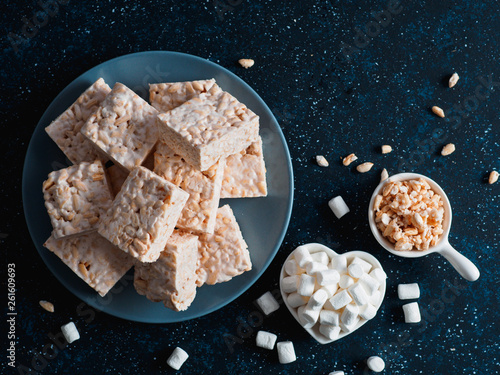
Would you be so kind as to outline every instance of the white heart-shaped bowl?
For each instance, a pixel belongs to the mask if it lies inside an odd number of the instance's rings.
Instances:
[[[287,302],[288,293],[283,292],[282,283],[283,278],[287,276],[285,269],[285,263],[293,257],[295,250],[290,253],[290,254],[285,261],[280,272],[280,289],[283,300],[289,311],[303,329],[305,329],[315,340],[321,344],[327,344],[340,339],[354,332],[364,325],[368,320],[361,318],[354,328],[349,332],[341,331],[338,337],[332,340],[327,338],[319,332],[319,323],[316,323],[312,328],[305,328],[300,323],[296,308],[291,307]],[[330,260],[335,256],[340,255],[345,255],[349,262],[353,257],[358,257],[371,264],[373,268],[379,268],[383,270],[382,266],[376,258],[367,252],[361,251],[351,251],[343,254],[339,254],[324,245],[317,243],[308,243],[310,244],[301,245],[301,247],[306,247],[311,254],[323,251],[329,256]],[[374,306],[378,311],[384,298],[386,289],[386,281],[384,279],[379,288],[380,294],[380,299]]]

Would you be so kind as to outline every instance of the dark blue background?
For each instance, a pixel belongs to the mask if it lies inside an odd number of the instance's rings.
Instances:
[[[17,301],[17,365],[44,367],[42,374],[148,374],[171,373],[165,360],[177,345],[191,354],[179,373],[284,373],[325,374],[336,369],[350,374],[365,373],[365,358],[379,354],[386,362],[386,374],[491,374],[500,371],[498,270],[500,184],[487,185],[488,171],[499,170],[500,23],[497,2],[449,1],[403,2],[396,7],[385,1],[263,1],[255,0],[181,1],[62,1],[57,14],[45,18],[39,12],[39,30],[23,36],[23,16],[30,20],[43,8],[35,0],[9,1],[2,3],[0,32],[2,53],[0,63],[2,109],[0,147],[2,154],[0,189],[2,198],[0,235],[5,271],[8,263],[16,263]],[[250,84],[271,108],[280,123],[291,152],[295,176],[295,202],[289,229],[278,255],[259,281],[236,301],[209,316],[177,324],[151,325],[124,321],[102,313],[77,315],[78,300],[48,272],[33,246],[24,221],[20,191],[23,160],[32,131],[48,105],[67,84],[93,66],[120,55],[147,50],[171,50],[197,55],[226,67]],[[284,306],[252,327],[243,324],[259,315],[253,301],[268,290],[276,290],[280,266],[290,251],[305,242],[320,242],[342,252],[358,249],[372,252],[380,261],[389,275],[386,298],[376,318],[348,337],[330,345],[319,345],[295,322]],[[450,242],[480,267],[481,277],[475,284],[464,281],[444,259],[436,255],[413,260],[393,257],[378,246],[368,228],[366,217],[368,201],[384,166],[392,174],[402,171],[420,172],[436,180],[446,191],[455,211]],[[31,363],[49,341],[48,335],[70,320],[76,321],[82,337],[46,363]],[[418,301],[424,316],[421,325],[405,325],[395,287],[402,282],[418,282],[423,293]],[[279,365],[276,353],[255,347],[255,334],[259,328],[276,333],[280,340],[293,340],[298,360],[291,365]],[[376,166],[366,175],[342,166],[339,158],[352,152]],[[329,210],[326,201],[340,193],[351,208],[351,213],[338,221]],[[373,13],[391,8],[397,9],[377,27]],[[438,155],[443,145],[453,141],[458,150],[447,158]],[[52,300],[57,310],[53,315],[41,310],[39,299]],[[331,164],[324,170],[314,163],[314,155],[323,153]],[[255,66],[247,71],[236,64],[239,58],[254,58]],[[455,70],[462,77],[454,89],[447,88],[447,79]],[[446,120],[433,116],[428,108],[439,104],[447,114]],[[385,156],[379,152],[381,144],[391,144],[395,151]],[[14,47],[8,36],[10,32],[25,39]],[[2,373],[17,373],[7,367],[6,355],[2,354]],[[223,337],[239,337],[230,350]],[[6,272],[2,271],[2,288],[6,289]]]

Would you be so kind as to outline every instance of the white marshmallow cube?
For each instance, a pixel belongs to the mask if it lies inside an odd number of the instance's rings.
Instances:
[[[339,219],[349,212],[350,212],[350,210],[341,196],[337,196],[329,201],[328,204],[330,208],[338,219]]]
[[[332,258],[330,265],[331,268],[336,270],[341,274],[346,272],[347,268],[347,257],[344,255],[339,255]]]
[[[300,277],[299,283],[297,289],[297,293],[298,293],[303,296],[310,296],[314,293],[315,285],[315,278],[311,276],[306,274],[301,274]]]
[[[378,290],[377,289],[369,298],[369,303],[373,305],[378,305],[382,297],[381,292]]]
[[[385,363],[381,357],[377,356],[372,356],[367,359],[367,365],[370,370],[374,372],[381,372],[383,371],[385,367]]]
[[[277,349],[278,353],[279,361],[281,364],[285,364],[293,362],[296,360],[296,357],[293,344],[291,341],[285,341],[277,343]]]
[[[327,292],[328,298],[330,298],[337,292],[338,288],[338,284],[336,282],[335,284],[331,284],[323,286],[321,289],[325,290]]]
[[[377,310],[372,304],[368,303],[362,307],[361,306],[359,315],[364,319],[369,320],[373,319],[376,316]]]
[[[398,287],[398,295],[399,299],[403,300],[412,299],[418,299],[420,296],[420,291],[419,287],[417,283],[413,283],[409,284],[399,284]]]
[[[273,312],[279,309],[279,304],[270,292],[267,292],[260,297],[256,300],[256,301],[258,305],[264,313],[266,315],[268,315]]]
[[[70,322],[66,324],[62,326],[61,325],[61,330],[67,342],[70,344],[80,338],[79,332],[74,322]]]
[[[378,280],[366,273],[360,277],[358,282],[364,287],[369,296],[371,296],[374,292],[378,290],[380,286],[380,282]]]
[[[173,352],[170,356],[167,361],[167,364],[171,367],[176,370],[179,370],[184,363],[188,358],[189,356],[182,348],[176,347]]]
[[[307,304],[309,298],[298,294],[298,293],[294,292],[296,293],[290,293],[287,298],[287,301],[289,305],[293,308],[296,308],[303,305]]]
[[[348,288],[355,283],[354,279],[347,275],[342,275],[340,278],[339,283],[339,287],[343,289],[347,289]]]
[[[335,372],[331,372],[327,375],[345,375],[343,371],[333,371]]]
[[[369,274],[369,275],[377,280],[381,285],[387,277],[387,274],[380,268],[374,268]]]
[[[360,320],[359,316],[355,318],[351,325],[346,325],[342,322],[341,321],[339,325],[341,329],[342,332],[349,333],[353,331],[357,328],[357,324],[358,324]]]
[[[282,290],[286,293],[289,293],[296,292],[300,277],[299,275],[294,275],[292,276],[284,277],[281,282],[281,286]]]
[[[285,271],[288,275],[292,276],[293,275],[297,275],[301,274],[305,272],[305,270],[304,270],[298,266],[297,262],[293,259],[291,259],[285,262]]]
[[[309,251],[304,246],[300,246],[294,250],[294,257],[299,267],[304,268],[305,268],[307,264],[313,261],[313,260]]]
[[[300,306],[297,311],[298,316],[301,324],[304,328],[311,328],[318,321],[320,312],[322,310],[314,310],[307,307],[307,305],[305,306]]]
[[[418,323],[421,321],[421,317],[419,307],[417,302],[411,302],[413,303],[406,304],[402,306],[406,323]]]
[[[355,284],[348,288],[348,291],[355,303],[359,306],[365,305],[369,301],[369,297],[365,290],[365,288],[359,283],[355,283]]]
[[[340,317],[341,322],[345,325],[347,326],[351,326],[356,323],[356,319],[359,319],[358,315],[359,313],[359,309],[357,305],[349,304],[345,307],[345,308],[341,316]]]
[[[348,274],[353,278],[357,279],[361,277],[364,273],[363,268],[358,264],[350,264],[348,268]]]
[[[340,275],[338,271],[334,269],[326,269],[316,273],[316,279],[318,284],[322,286],[324,286],[338,283],[340,279]]]
[[[309,300],[307,304],[307,308],[314,310],[321,310],[328,298],[328,295],[326,291],[322,289],[318,289],[312,296]]]
[[[322,310],[320,313],[319,320],[320,324],[324,325],[339,326],[339,313],[329,310]]]
[[[337,339],[340,333],[341,328],[338,326],[324,325],[320,324],[319,328],[319,332],[329,339],[333,340]]]
[[[337,310],[349,304],[352,300],[351,296],[349,294],[346,290],[342,290],[342,291],[338,293],[328,300],[333,310]]]
[[[314,262],[318,262],[323,264],[328,265],[330,261],[330,259],[327,253],[323,251],[318,251],[320,252],[312,253],[311,256]]]
[[[270,350],[273,350],[274,347],[277,339],[277,335],[274,334],[269,332],[263,331],[258,331],[256,338],[256,345],[259,347]]]
[[[324,264],[319,262],[313,262],[315,261],[308,263],[306,267],[306,273],[311,276],[315,276],[317,272],[323,271],[328,269],[327,265]]]
[[[351,265],[353,264],[357,264],[361,266],[363,270],[363,272],[368,273],[372,269],[372,265],[368,262],[358,257],[353,257],[355,258],[351,261]]]

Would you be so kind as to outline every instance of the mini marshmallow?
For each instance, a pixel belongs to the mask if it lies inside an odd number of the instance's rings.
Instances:
[[[325,325],[335,326],[339,326],[339,315],[337,312],[329,310],[322,310],[320,313],[319,320],[320,324]]]
[[[350,264],[348,268],[348,274],[352,277],[356,279],[360,278],[364,273],[363,268],[358,264]]]
[[[330,298],[337,292],[338,288],[338,284],[336,282],[335,284],[331,284],[323,286],[321,289],[325,290],[327,292],[328,298]]]
[[[385,363],[383,359],[381,357],[377,356],[372,356],[367,359],[367,365],[370,370],[374,372],[381,372],[383,371],[385,367]]]
[[[299,307],[298,312],[299,319],[301,323],[304,328],[311,328],[318,321],[320,312],[322,310],[313,310],[309,308],[306,307],[308,306],[303,306]]]
[[[329,375],[345,375],[343,371],[335,371],[328,374]]]
[[[328,265],[330,261],[330,259],[327,253],[322,251],[319,252],[313,253],[312,252],[311,256],[314,262],[318,262],[323,264]]]
[[[346,275],[342,275],[340,278],[339,283],[339,287],[343,289],[347,289],[349,287],[354,284],[354,281],[350,276]]]
[[[315,278],[311,276],[306,274],[301,274],[300,277],[299,283],[297,289],[297,293],[298,293],[303,296],[310,296],[314,293],[315,285]]]
[[[279,309],[279,304],[270,292],[266,292],[266,293],[256,300],[257,303],[266,316],[273,312]]]
[[[369,303],[373,305],[378,305],[382,296],[380,291],[378,290],[377,289],[369,298]]]
[[[324,264],[319,262],[311,262],[307,264],[306,268],[306,272],[308,275],[315,276],[316,273],[322,271],[326,270],[328,269],[327,265]]]
[[[259,347],[270,350],[273,350],[274,347],[277,339],[277,335],[264,331],[258,331],[256,338],[256,345]]]
[[[366,261],[358,257],[353,257],[355,258],[351,261],[351,265],[353,264],[357,264],[361,266],[363,270],[363,272],[368,273],[372,269],[372,265]]]
[[[305,268],[307,264],[313,261],[311,255],[307,249],[303,246],[300,246],[294,250],[294,257],[299,267],[304,268]]]
[[[350,212],[350,210],[341,196],[337,196],[329,201],[328,204],[330,208],[338,219],[339,219],[349,212]]]
[[[411,284],[399,284],[398,287],[398,295],[399,299],[403,300],[412,299],[418,299],[420,296],[420,291],[419,286],[416,282]]]
[[[324,325],[320,325],[319,328],[319,332],[329,339],[332,340],[336,340],[338,337],[340,333],[341,328],[338,326]]]
[[[176,347],[173,352],[170,356],[167,361],[167,364],[171,367],[176,370],[179,370],[186,360],[188,359],[189,355],[182,349],[178,347]]]
[[[301,274],[305,272],[305,270],[304,270],[298,266],[297,262],[293,259],[291,259],[285,262],[285,271],[288,275],[292,276],[293,275],[297,275]]]
[[[359,306],[365,305],[369,301],[369,297],[365,290],[365,288],[359,283],[355,283],[355,284],[348,288],[348,291],[355,303]]]
[[[296,357],[293,344],[291,341],[285,341],[277,343],[277,349],[278,353],[279,361],[281,364],[285,364],[293,362],[296,360]]]
[[[340,317],[341,322],[346,326],[352,326],[356,321],[358,318],[359,310],[358,306],[352,304],[348,304],[345,308],[341,316]]]
[[[288,295],[287,300],[288,304],[293,308],[296,308],[300,306],[305,305],[308,301],[309,298],[304,296],[302,296],[295,292]]]
[[[312,296],[309,300],[307,304],[307,308],[313,310],[321,310],[328,298],[328,295],[326,291],[322,289],[318,289]]]
[[[66,324],[62,326],[61,325],[61,330],[67,342],[70,344],[80,338],[79,332],[74,322],[70,322]]]
[[[417,302],[411,302],[413,303],[406,304],[402,306],[406,323],[418,323],[421,321],[421,317],[418,304]]]
[[[370,276],[374,278],[382,284],[387,277],[386,273],[380,268],[374,268],[369,274]]]
[[[346,272],[347,270],[347,257],[344,255],[339,255],[332,258],[330,265],[331,268],[336,270],[341,274]]]
[[[349,304],[352,300],[351,296],[349,294],[346,290],[342,290],[342,291],[333,296],[329,301],[333,309],[333,310],[337,310]]]
[[[362,307],[361,306],[359,315],[364,319],[369,320],[373,319],[376,316],[377,310],[372,304],[368,303]]]
[[[281,282],[281,287],[283,291],[283,292],[288,293],[296,292],[300,277],[299,275],[294,275],[292,276],[284,277]]]
[[[358,282],[364,287],[368,295],[371,296],[375,291],[379,289],[380,285],[380,283],[378,280],[366,273],[360,277]]]
[[[320,271],[316,273],[316,277],[318,284],[322,286],[334,284],[338,283],[340,279],[340,275],[338,271],[334,269],[326,269]]]
[[[357,325],[360,320],[359,316],[358,318],[357,316],[354,321],[351,325],[348,326],[341,322],[339,325],[340,325],[342,331],[346,333],[349,333],[353,331],[357,328]]]

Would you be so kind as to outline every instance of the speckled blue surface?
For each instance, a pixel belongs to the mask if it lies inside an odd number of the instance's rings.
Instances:
[[[322,374],[341,369],[347,374],[366,373],[365,358],[377,354],[386,360],[386,374],[497,374],[500,368],[498,295],[499,204],[500,186],[485,183],[488,171],[500,169],[499,120],[500,79],[498,6],[494,2],[450,1],[401,3],[379,29],[370,23],[372,38],[363,40],[359,33],[374,17],[370,14],[391,8],[390,2],[350,1],[251,1],[157,2],[143,0],[118,2],[62,1],[57,14],[14,51],[7,34],[22,35],[23,17],[30,18],[41,9],[35,0],[4,3],[0,14],[2,105],[0,148],[4,159],[0,187],[3,199],[0,233],[4,264],[16,263],[17,326],[16,365],[39,368],[42,374],[171,374],[165,360],[176,345],[184,348],[191,356],[178,373],[284,373]],[[209,59],[233,71],[253,87],[275,113],[290,147],[295,177],[295,200],[290,227],[278,255],[259,281],[236,301],[216,312],[193,321],[161,325],[133,323],[89,310],[50,274],[31,243],[23,217],[20,188],[22,162],[33,129],[51,100],[72,80],[90,68],[115,56],[146,50],[169,50],[189,53]],[[321,242],[340,252],[358,249],[375,254],[389,274],[386,299],[376,318],[351,336],[333,344],[322,347],[301,329],[284,307],[263,319],[253,301],[265,292],[276,289],[281,263],[299,243]],[[464,282],[445,260],[437,255],[416,259],[398,258],[385,252],[372,237],[365,218],[368,201],[384,166],[390,172],[411,171],[428,175],[445,189],[455,211],[450,242],[479,266],[481,277],[476,283]],[[424,322],[418,325],[405,325],[396,291],[399,282],[419,282],[422,294],[419,300]],[[260,329],[276,333],[280,340],[293,340],[298,360],[290,365],[279,365],[276,352],[254,347],[255,333]],[[59,352],[52,360],[36,362],[52,334],[70,320],[76,321],[82,338]],[[352,152],[375,165],[372,171],[362,175],[340,164],[340,157]],[[340,220],[335,219],[326,204],[331,197],[341,194],[352,211]],[[458,151],[445,158],[438,155],[442,145],[453,141]],[[57,308],[54,314],[45,313],[38,305],[39,299],[51,300]],[[255,66],[245,71],[235,63],[244,56],[257,60]],[[446,79],[456,70],[462,78],[454,89],[446,88]],[[323,153],[331,163],[325,170],[314,164],[314,155]],[[428,109],[437,104],[448,114],[445,120],[433,116]],[[387,143],[394,147],[392,154],[381,155],[379,146]],[[2,373],[18,373],[8,367],[5,354],[2,359]],[[232,353],[226,343],[233,340]]]

